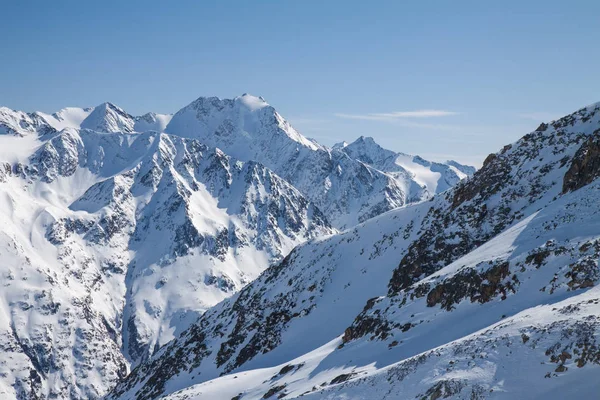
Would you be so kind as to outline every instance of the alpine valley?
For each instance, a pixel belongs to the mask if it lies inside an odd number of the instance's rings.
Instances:
[[[419,339],[422,347],[416,347],[397,331],[408,306],[399,302],[422,279],[433,279],[430,274],[484,245],[493,235],[528,218],[529,209],[505,211],[496,194],[505,189],[524,203],[530,194],[517,192],[517,183],[506,183],[485,201],[476,196],[490,174],[514,166],[501,155],[465,185],[459,184],[476,170],[453,161],[438,163],[383,149],[369,137],[329,148],[301,135],[264,99],[246,94],[231,100],[201,97],[172,115],[150,113],[137,117],[108,102],[92,108],[66,108],[53,114],[0,110],[0,399],[47,399],[156,398],[165,395],[215,398],[293,397],[309,391],[310,396],[336,396],[365,389],[382,377],[384,369],[460,335]],[[565,159],[560,168],[547,163],[560,156],[550,154],[544,168],[551,178],[571,164],[571,150],[584,141],[585,134],[576,137],[568,131],[557,145]],[[419,313],[422,322],[413,331],[458,318],[464,304],[456,297],[458,312],[428,308]],[[569,286],[575,296],[595,283],[593,274],[587,281]],[[566,298],[560,278],[552,292]],[[484,318],[479,325],[468,325],[462,334],[490,321]],[[393,337],[399,340],[393,351],[386,349]],[[414,257],[408,267],[397,265],[409,256]],[[574,181],[589,167],[587,162],[573,177]],[[539,183],[539,193],[554,192]],[[454,207],[452,196],[466,199]],[[582,123],[580,117],[572,117],[578,130]],[[494,266],[478,264],[477,271]],[[585,126],[598,122],[593,115]]]

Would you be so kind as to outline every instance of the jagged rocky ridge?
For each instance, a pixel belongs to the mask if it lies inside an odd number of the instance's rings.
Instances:
[[[302,395],[311,398],[477,398],[590,396],[598,390],[593,377],[599,369],[600,271],[600,220],[597,197],[599,168],[594,156],[600,135],[600,103],[544,125],[488,158],[474,177],[426,202],[385,213],[341,234],[300,246],[278,265],[272,267],[236,295],[209,310],[197,323],[135,370],[113,390],[109,398],[155,398],[169,393],[171,398],[294,398]]]
[[[337,228],[348,228],[375,216],[408,203],[429,198],[436,191],[434,187],[440,180],[439,191],[447,189],[446,179],[454,184],[460,179],[473,174],[469,167],[463,167],[470,173],[460,173],[454,166],[449,173],[439,172],[437,165],[421,159],[423,166],[412,162],[417,171],[407,171],[398,165],[394,168],[387,169],[355,157],[339,148],[330,149],[302,136],[271,106],[264,99],[245,94],[235,99],[199,98],[175,114],[165,131],[199,139],[203,142],[219,148],[238,159],[259,161],[295,186],[320,208]],[[386,154],[390,152],[373,143],[372,152]],[[424,180],[429,183],[430,189],[424,188]]]
[[[124,377],[130,363],[136,364],[183,329],[205,309],[238,290],[271,263],[278,261],[297,244],[314,237],[334,232],[321,212],[293,187],[260,164],[252,161],[243,163],[197,141],[154,132],[141,134],[103,133],[68,128],[47,139],[30,157],[28,163],[2,164],[2,237],[0,248],[3,264],[5,315],[3,330],[3,395],[21,398],[48,397],[95,398],[101,395],[120,377]]]

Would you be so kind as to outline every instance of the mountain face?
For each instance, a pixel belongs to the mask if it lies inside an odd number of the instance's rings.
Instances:
[[[0,397],[24,399],[69,398],[100,398],[137,366],[149,360],[162,346],[181,335],[208,309],[239,291],[269,267],[290,259],[289,253],[303,242],[320,250],[321,243],[341,228],[379,214],[410,201],[397,178],[342,151],[331,150],[301,136],[263,99],[247,95],[229,101],[202,97],[174,115],[150,113],[135,117],[109,102],[92,108],[66,108],[54,114],[25,113],[0,107],[0,272],[2,278],[0,333]],[[364,293],[378,293],[385,285],[375,285]],[[247,308],[249,325],[254,310]],[[362,294],[357,294],[356,305],[362,301]]]
[[[403,190],[403,192],[408,194],[407,203],[427,199],[450,188],[466,177],[472,176],[476,171],[474,167],[462,165],[453,160],[445,163],[437,163],[428,161],[418,156],[412,156],[387,150],[378,145],[372,138],[363,136],[350,144],[344,143],[334,146],[348,155],[352,158],[367,164],[394,177]]]
[[[600,268],[600,219],[597,196],[600,185],[600,102],[545,125],[487,158],[475,175],[428,201],[387,212],[344,232],[298,246],[277,265],[273,265],[240,292],[207,311],[182,334],[132,371],[107,397],[117,399],[151,399],[163,396],[170,399],[266,399],[303,397],[318,399],[385,399],[594,398],[598,389],[595,377],[600,369]],[[372,158],[367,161],[380,166],[381,159]]]
[[[447,176],[448,182],[439,185],[438,192],[444,190],[470,174],[460,173],[455,167],[445,166],[455,172],[445,173],[443,164],[435,164],[422,160],[421,164],[414,163],[415,168],[406,170],[399,166],[378,165],[354,156],[359,154],[337,148],[329,149],[302,136],[263,99],[246,94],[231,100],[222,100],[215,97],[198,99],[175,114],[167,126],[166,131],[179,135],[195,138],[206,144],[220,148],[226,153],[242,160],[254,160],[263,164],[296,187],[310,199],[327,215],[334,226],[341,229],[351,227],[372,217],[411,202],[426,199],[436,192],[436,186],[430,182],[441,180],[440,175]],[[370,140],[380,153],[391,152],[380,147]],[[429,178],[422,182],[413,180],[416,175]],[[423,188],[425,181],[434,187]],[[359,147],[353,144],[352,149]],[[420,170],[416,174],[412,170]]]
[[[33,113],[30,114],[19,111],[15,111],[4,107],[0,107],[0,135],[25,136],[31,134],[38,134],[42,135],[53,130],[40,115]]]
[[[0,182],[2,226],[0,241],[4,279],[2,338],[0,345],[11,361],[2,366],[3,378],[0,393],[8,397],[29,398],[49,396],[80,398],[98,398],[119,378],[124,377],[129,367],[148,357],[158,347],[174,337],[207,308],[232,294],[254,278],[271,263],[278,261],[296,245],[311,238],[335,232],[321,212],[295,188],[262,165],[253,161],[241,162],[195,140],[155,132],[141,133],[100,133],[92,130],[67,128],[59,132],[39,139],[34,151],[17,164],[2,163]]]

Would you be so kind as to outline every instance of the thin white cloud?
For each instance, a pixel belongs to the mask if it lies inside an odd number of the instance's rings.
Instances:
[[[417,110],[413,111],[404,111],[388,113],[381,113],[371,114],[378,116],[394,118],[424,118],[439,117],[450,116],[458,114],[458,113],[450,111],[440,110]]]
[[[426,110],[401,111],[386,113],[353,114],[339,113],[335,113],[334,115],[339,118],[354,119],[365,120],[386,121],[411,118],[433,118],[457,115],[457,112],[441,110],[424,109]]]
[[[426,129],[441,130],[462,130],[464,127],[454,125],[425,123],[404,120],[402,119],[393,119],[389,120],[393,125],[410,128]]]

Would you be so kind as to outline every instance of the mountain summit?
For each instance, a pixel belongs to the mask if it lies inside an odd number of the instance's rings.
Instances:
[[[424,188],[424,183],[412,180],[418,175],[413,171],[405,171],[398,167],[389,170],[364,160],[357,159],[354,153],[336,148],[330,149],[304,137],[298,132],[271,106],[261,97],[245,94],[234,99],[221,99],[214,97],[201,97],[175,114],[165,130],[178,135],[197,139],[242,160],[255,160],[263,164],[291,183],[322,209],[329,218],[333,225],[341,229],[349,227],[381,213],[413,201],[423,200],[436,193],[437,181],[442,174],[433,170],[429,175],[433,176],[427,181],[433,188]],[[449,182],[439,186],[441,192],[468,175],[455,169],[458,174],[447,173]],[[418,170],[424,171],[429,168],[444,169],[430,162],[429,166],[421,165]],[[383,152],[390,152],[374,144]]]

